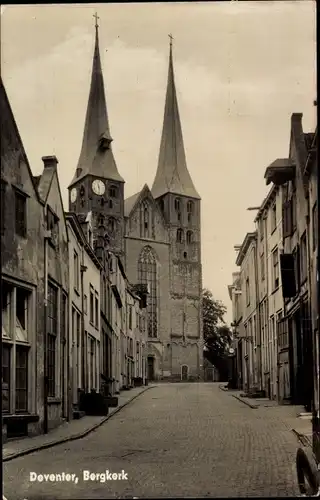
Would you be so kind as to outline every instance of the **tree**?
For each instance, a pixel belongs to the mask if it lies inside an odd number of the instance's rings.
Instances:
[[[230,345],[232,337],[231,331],[224,320],[224,316],[227,310],[223,303],[221,301],[214,299],[213,295],[208,289],[204,289],[202,293],[202,315],[203,323],[204,345],[204,356],[216,367],[220,374],[220,377],[226,379],[228,371],[228,349]]]

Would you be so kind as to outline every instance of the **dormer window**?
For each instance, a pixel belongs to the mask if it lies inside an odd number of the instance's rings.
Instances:
[[[112,185],[113,186],[110,186],[109,190],[109,194],[110,198],[117,198],[117,193],[118,191],[116,186]]]
[[[176,239],[178,243],[182,243],[183,239],[183,231],[182,229],[178,229],[177,232]]]

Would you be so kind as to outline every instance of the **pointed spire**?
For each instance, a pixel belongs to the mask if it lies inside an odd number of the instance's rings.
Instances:
[[[118,171],[111,147],[112,138],[110,133],[105,94],[99,46],[99,30],[98,21],[99,17],[95,13],[95,44],[93,60],[91,82],[88,102],[81,151],[75,175],[70,185],[74,183],[84,176],[89,174],[106,179],[124,182]]]
[[[169,64],[167,88],[165,106],[162,135],[159,155],[158,166],[155,179],[151,190],[154,197],[157,198],[169,192],[194,198],[201,199],[195,188],[187,167],[182,131],[179,113],[174,77],[172,50],[172,44],[173,36],[169,35],[170,41]]]

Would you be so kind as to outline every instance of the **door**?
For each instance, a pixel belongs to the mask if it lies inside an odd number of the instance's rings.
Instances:
[[[148,380],[154,380],[154,357],[150,356],[148,358]]]
[[[188,379],[188,366],[186,365],[182,365],[181,370],[181,380],[183,381],[187,381]]]

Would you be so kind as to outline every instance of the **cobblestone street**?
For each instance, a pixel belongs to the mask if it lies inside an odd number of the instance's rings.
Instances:
[[[228,393],[220,390],[218,384],[182,384],[161,384],[145,392],[95,431],[84,438],[4,463],[4,494],[8,500],[19,499],[34,500],[60,498],[76,499],[85,498],[110,498],[133,496],[141,498],[162,497],[199,497],[296,496],[295,455],[299,443],[284,418],[282,408],[267,408],[251,409]],[[41,474],[69,473],[77,476],[79,480],[77,484],[69,482],[30,482],[30,472]],[[119,473],[123,470],[128,476],[128,480],[83,481],[84,470],[94,473],[104,472]]]

